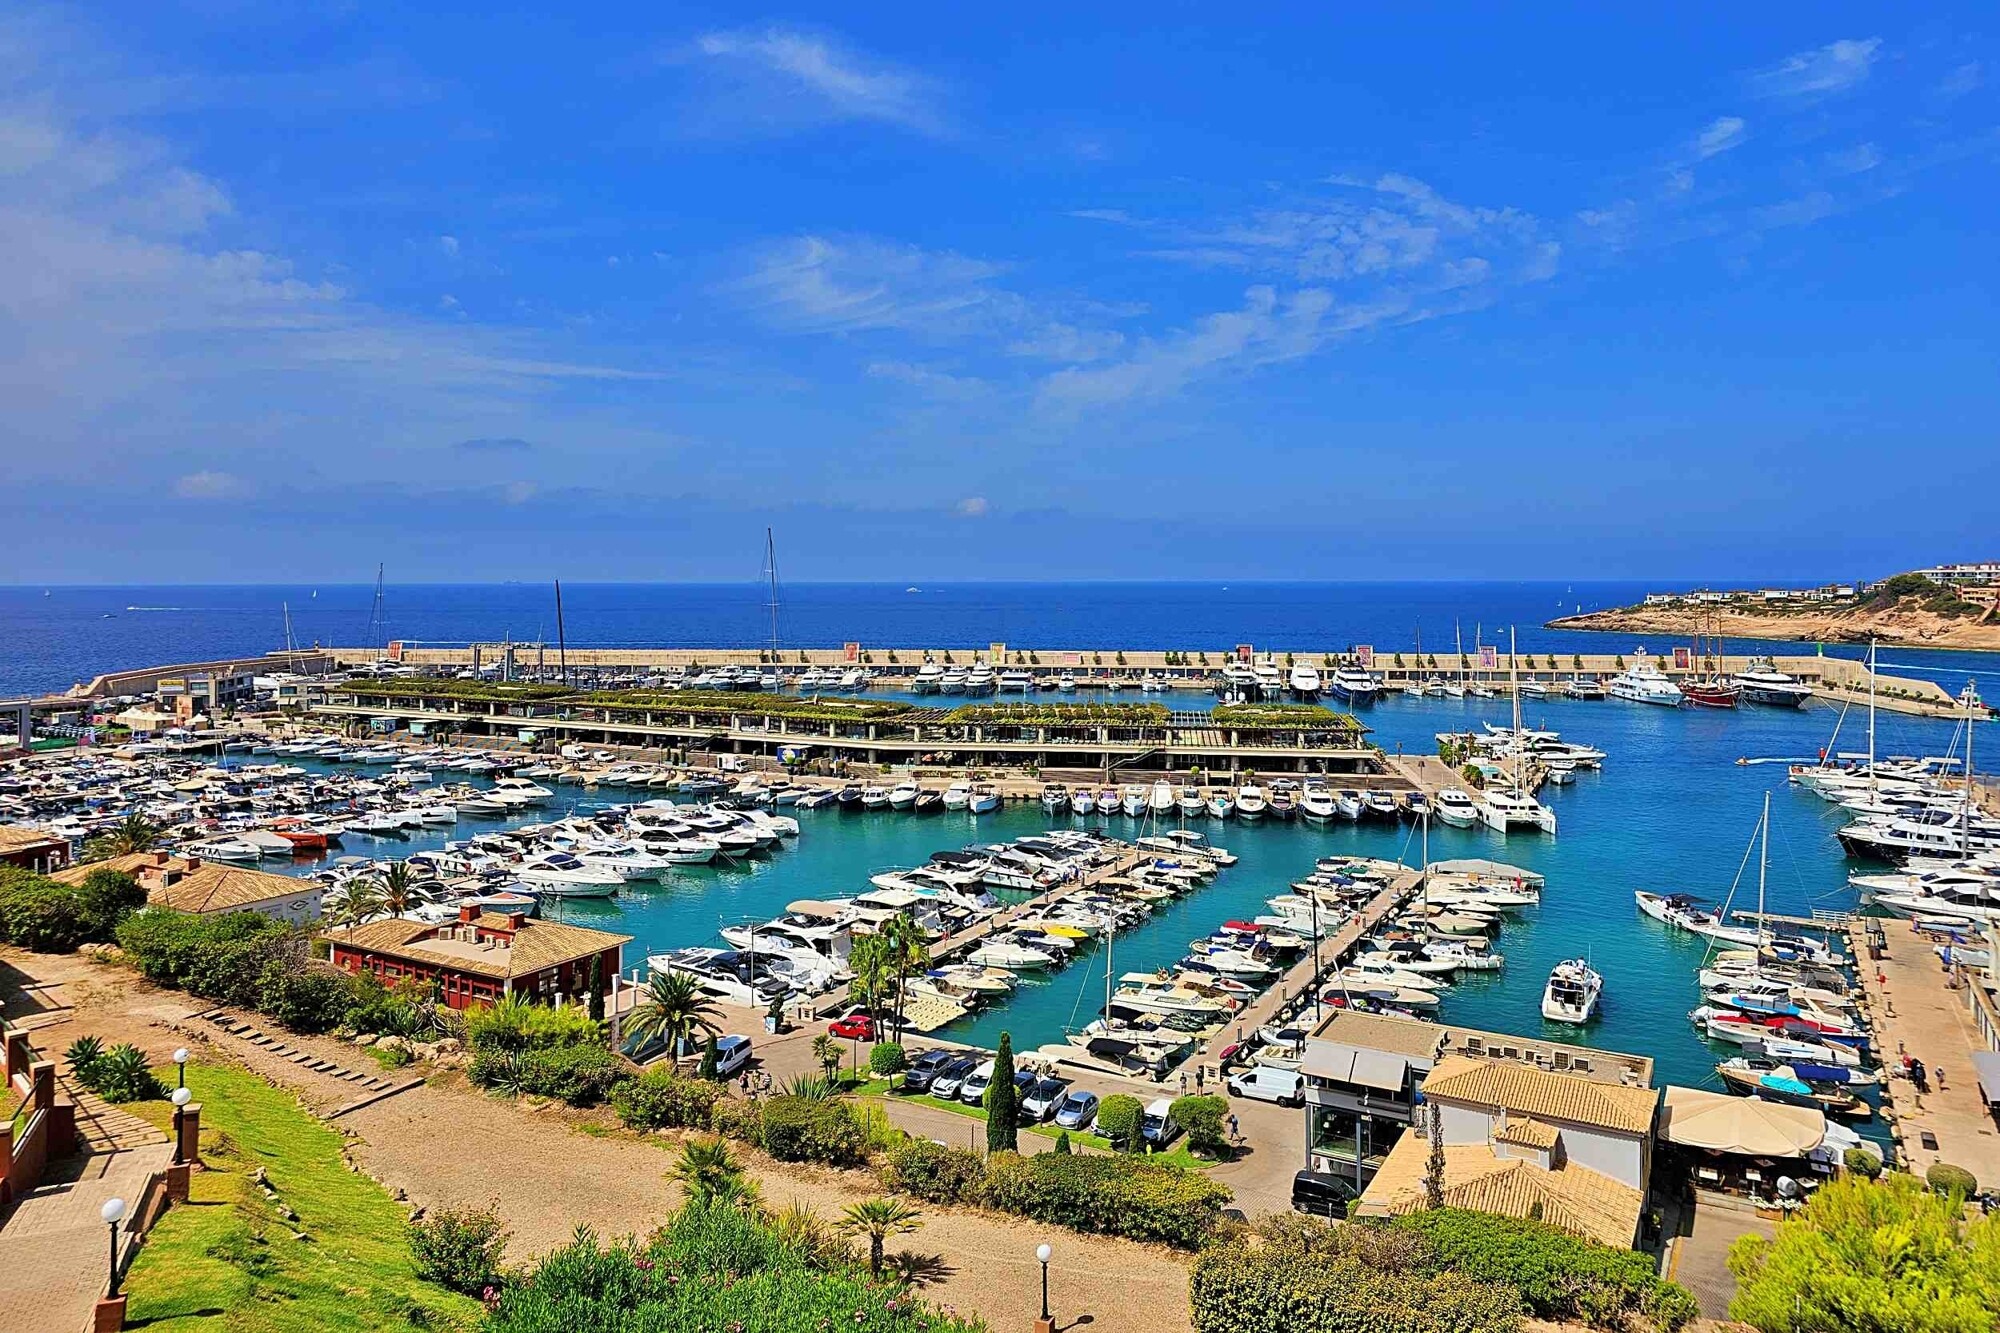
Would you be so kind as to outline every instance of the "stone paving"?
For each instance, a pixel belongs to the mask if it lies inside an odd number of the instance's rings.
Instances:
[[[1896,1139],[1900,1160],[1918,1175],[1940,1160],[1969,1169],[1986,1189],[2000,1188],[2000,1134],[1980,1092],[1970,1053],[1984,1048],[1974,1027],[1964,987],[1950,985],[1943,964],[1928,942],[1903,921],[1883,921],[1889,951],[1884,959],[1870,960],[1858,929],[1853,942],[1866,1008],[1884,1071],[1884,1113]],[[1924,1094],[1902,1075],[1901,1054],[1921,1059],[1931,1071],[1943,1066],[1946,1086],[1941,1092],[1934,1073]],[[1924,1135],[1930,1135],[1936,1146],[1926,1146]]]

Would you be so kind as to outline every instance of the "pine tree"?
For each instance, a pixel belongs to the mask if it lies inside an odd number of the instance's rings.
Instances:
[[[987,1145],[989,1152],[1018,1151],[1018,1110],[1014,1080],[1014,1063],[1010,1032],[1002,1032],[995,1057],[993,1076],[986,1093],[987,1127]]]

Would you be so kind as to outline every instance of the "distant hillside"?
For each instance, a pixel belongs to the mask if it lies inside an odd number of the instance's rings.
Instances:
[[[1865,642],[1873,638],[1887,645],[2000,651],[2000,616],[1993,607],[1974,602],[1917,574],[1901,574],[1881,582],[1863,596],[1847,602],[1735,602],[1707,605],[1674,604],[1637,606],[1572,615],[1547,622],[1550,628],[1659,634],[1719,633],[1726,638],[1756,638],[1821,642]]]

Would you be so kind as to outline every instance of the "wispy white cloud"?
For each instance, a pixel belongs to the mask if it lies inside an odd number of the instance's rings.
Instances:
[[[1868,142],[1831,152],[1825,155],[1824,161],[1828,170],[1838,175],[1855,175],[1873,170],[1884,162],[1884,155],[1876,144]]]
[[[1983,67],[1980,61],[1970,61],[1956,66],[1937,84],[1936,93],[1944,99],[1951,100],[1967,95],[1981,86],[1983,79]]]
[[[1694,147],[1696,158],[1707,159],[1735,148],[1745,140],[1746,124],[1742,118],[1734,116],[1722,116],[1713,120],[1696,136]]]
[[[792,331],[831,334],[895,329],[934,338],[953,338],[1019,324],[1026,303],[995,283],[1002,270],[995,264],[947,251],[932,251],[861,236],[806,235],[767,246],[753,259],[750,271],[731,284],[733,291],[767,322]]]
[[[872,379],[904,385],[934,399],[952,401],[963,401],[985,396],[992,387],[977,377],[955,374],[906,360],[884,360],[868,363],[864,373]]]
[[[774,25],[761,28],[711,32],[695,39],[694,50],[705,62],[732,81],[736,95],[729,99],[731,114],[749,116],[771,128],[783,122],[869,121],[888,124],[929,135],[944,134],[949,126],[941,108],[941,89],[935,79],[857,50],[827,35]]]
[[[954,507],[955,512],[962,517],[979,518],[987,515],[990,507],[987,498],[980,496],[972,496],[959,500]]]
[[[1814,49],[1796,53],[1750,76],[1749,85],[1758,95],[1773,98],[1813,98],[1842,92],[1857,86],[1868,78],[1882,40],[1872,37],[1865,39],[1842,39]]]

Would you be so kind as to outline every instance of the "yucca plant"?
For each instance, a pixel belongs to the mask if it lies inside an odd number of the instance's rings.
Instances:
[[[127,1043],[111,1048],[91,1064],[94,1089],[108,1102],[119,1103],[154,1099],[163,1095],[162,1085],[151,1071],[144,1053],[134,1045]]]
[[[75,1078],[86,1087],[94,1087],[94,1069],[105,1053],[102,1043],[96,1036],[85,1035],[75,1040],[65,1051],[65,1059],[69,1062]]]

